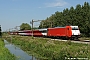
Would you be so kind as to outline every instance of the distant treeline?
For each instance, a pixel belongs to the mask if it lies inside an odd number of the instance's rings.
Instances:
[[[40,24],[39,28],[43,28],[56,27],[64,26],[69,25],[74,25],[72,26],[76,25],[74,26],[79,26],[80,30],[82,35],[85,36],[89,37],[90,35],[90,4],[87,2],[85,2],[84,5],[79,5],[81,4],[76,5],[76,8],[72,7],[74,6],[70,7],[70,9],[67,8],[62,11],[64,12],[60,12],[58,11],[54,13],[56,14],[53,14],[49,17],[48,17],[40,23]]]

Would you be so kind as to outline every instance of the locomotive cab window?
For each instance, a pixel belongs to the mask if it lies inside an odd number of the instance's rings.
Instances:
[[[72,27],[72,30],[78,30],[78,27]]]

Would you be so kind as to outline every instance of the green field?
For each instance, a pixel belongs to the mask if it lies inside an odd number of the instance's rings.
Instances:
[[[42,60],[42,59],[53,60],[65,60],[66,59],[67,60],[71,58],[75,58],[76,60],[83,59],[81,60],[90,59],[90,45],[86,44],[83,44],[73,43],[70,41],[65,42],[59,41],[53,41],[49,38],[46,38],[36,37],[32,39],[32,37],[24,36],[12,36],[12,38],[9,38],[9,37],[5,39],[12,43],[19,46],[19,47],[28,53],[28,54],[33,55],[38,58]]]
[[[15,56],[10,53],[8,49],[6,49],[4,43],[2,39],[0,37],[0,60],[15,60]]]

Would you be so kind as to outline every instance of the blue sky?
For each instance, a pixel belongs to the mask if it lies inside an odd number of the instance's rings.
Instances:
[[[14,28],[15,26],[19,26],[23,23],[27,23],[30,24],[30,22],[32,19],[37,20],[41,20],[45,19],[53,14],[57,11],[63,11],[63,9],[68,8],[72,7],[71,6],[75,7],[78,3],[79,4],[83,5],[85,1],[86,2],[90,2],[90,0],[0,0],[0,24],[2,27],[2,31],[5,31],[11,28]],[[37,23],[38,22],[34,23],[34,26],[39,26],[39,22]]]

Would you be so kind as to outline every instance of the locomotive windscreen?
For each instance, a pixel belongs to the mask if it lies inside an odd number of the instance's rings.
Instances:
[[[72,27],[72,30],[78,30],[78,27]]]

